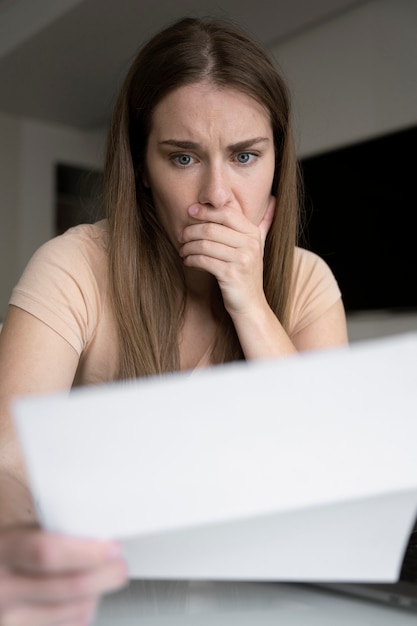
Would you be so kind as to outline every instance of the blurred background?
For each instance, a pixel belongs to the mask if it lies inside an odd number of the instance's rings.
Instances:
[[[4,317],[10,292],[32,253],[40,244],[77,222],[94,220],[100,214],[99,189],[108,121],[120,84],[139,46],[161,28],[179,17],[209,15],[229,18],[242,25],[267,47],[286,78],[293,96],[294,124],[298,154],[306,179],[306,225],[303,243],[321,254],[331,266],[343,291],[348,312],[349,334],[352,341],[417,329],[417,247],[414,234],[417,208],[413,169],[417,122],[417,2],[413,0],[227,0],[152,0],[0,0],[0,320]]]

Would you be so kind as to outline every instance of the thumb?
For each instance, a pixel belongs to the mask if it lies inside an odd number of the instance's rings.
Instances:
[[[268,233],[274,217],[276,206],[276,200],[275,196],[271,196],[269,201],[264,215],[258,227],[261,235],[262,247],[264,248],[266,237]]]

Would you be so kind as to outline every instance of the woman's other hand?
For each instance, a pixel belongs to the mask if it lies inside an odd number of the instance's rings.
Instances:
[[[58,625],[85,626],[93,621],[97,603],[101,595],[119,589],[127,582],[127,569],[118,545],[112,542],[73,538],[46,533],[36,528],[14,528],[0,531],[0,626],[47,626]]]

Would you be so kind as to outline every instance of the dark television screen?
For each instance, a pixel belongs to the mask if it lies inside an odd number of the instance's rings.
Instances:
[[[340,286],[347,311],[386,309],[417,309],[417,239],[416,235],[417,213],[417,170],[416,165],[417,127],[301,160],[305,189],[305,233],[301,243],[324,258],[333,271]]]

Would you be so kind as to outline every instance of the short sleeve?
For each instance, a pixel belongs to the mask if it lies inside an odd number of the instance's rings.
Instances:
[[[335,277],[329,267],[322,258],[310,251],[300,248],[296,248],[295,253],[291,292],[291,303],[290,312],[289,335],[292,336],[315,321],[341,298],[341,293]]]
[[[19,281],[12,292],[10,303],[28,312],[47,325],[61,336],[81,355],[92,338],[100,312],[100,281],[96,270],[105,264],[105,258],[98,259],[97,256],[104,256],[104,251],[90,235],[95,234],[94,226],[81,226],[70,230],[62,235],[51,240],[39,248],[29,262]]]

